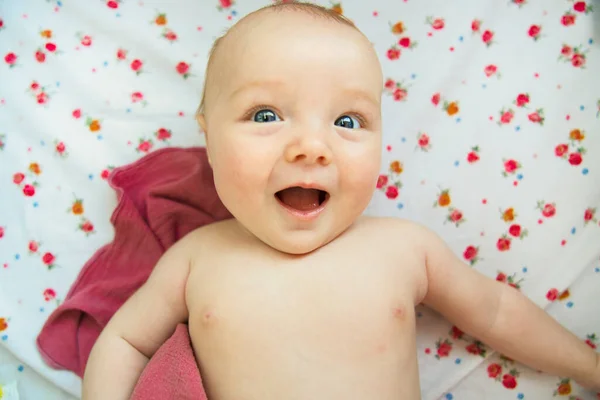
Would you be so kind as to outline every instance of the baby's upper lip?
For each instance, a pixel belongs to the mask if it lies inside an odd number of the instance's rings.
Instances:
[[[305,182],[299,182],[289,185],[286,186],[277,191],[277,192],[294,187],[298,187],[306,189],[314,189],[323,191],[329,193],[328,189],[323,185],[320,184],[316,182],[309,182],[303,181]]]

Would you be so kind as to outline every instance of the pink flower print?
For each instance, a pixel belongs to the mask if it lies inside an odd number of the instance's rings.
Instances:
[[[84,218],[83,218],[81,223],[79,225],[79,230],[83,231],[86,235],[87,236],[88,236],[93,233],[95,233],[94,226],[90,221]]]
[[[232,0],[218,0],[219,5],[218,3],[217,9],[220,11],[223,11],[230,8],[231,6],[235,4],[236,3]]]
[[[52,253],[48,252],[46,252],[42,257],[42,262],[47,266],[49,270],[55,267],[54,261],[55,263],[56,258]]]
[[[176,71],[181,75],[182,75],[184,79],[186,79],[190,76],[189,69],[191,65],[184,62],[179,62],[176,67]]]
[[[126,59],[128,51],[123,49],[118,49],[116,55],[118,61],[121,61]]]
[[[114,168],[114,166],[109,165],[109,166],[101,171],[101,175],[100,173],[101,178],[107,180],[110,175],[112,171]]]
[[[528,232],[526,229],[522,229],[522,227],[518,224],[512,224],[509,228],[509,234],[514,237],[522,239],[526,236],[527,236]]]
[[[55,142],[55,149],[57,154],[62,157],[66,157],[68,154],[66,151],[66,145],[62,141],[60,142]]]
[[[430,140],[429,136],[425,133],[419,133],[417,136],[417,140],[418,144],[417,148],[421,150],[426,152],[430,150],[431,148]]]
[[[30,240],[28,244],[28,249],[30,254],[34,254],[37,253],[40,245],[40,243],[33,240]]]
[[[28,184],[26,184],[23,188],[22,190],[24,195],[27,197],[31,197],[35,195],[35,189],[34,185]]]
[[[497,74],[497,77],[500,77],[500,75],[496,73],[498,69],[496,65],[492,64],[488,64],[484,69],[484,72],[486,76],[486,77],[490,77],[496,74]]]
[[[147,153],[152,149],[153,145],[152,139],[148,139],[140,138],[139,143],[136,149],[137,152],[140,152]]]
[[[475,163],[476,162],[480,159],[479,152],[480,151],[478,146],[474,146],[476,147],[471,148],[471,150],[467,155],[467,162],[471,164]]]
[[[0,239],[4,237],[5,232],[5,228],[1,226],[0,227]]]
[[[130,66],[133,71],[136,72],[136,75],[141,75],[139,74],[143,73],[142,66],[143,68],[143,63],[142,61],[138,59],[134,59],[131,63]]]
[[[412,49],[417,46],[418,42],[414,41],[411,40],[410,37],[401,37],[403,38],[399,39],[398,44],[399,45],[404,48]]]
[[[567,158],[567,154],[569,149],[569,145],[567,144],[560,144],[555,147],[555,154],[557,157],[566,158]]]
[[[519,8],[523,6],[526,2],[526,0],[511,0],[512,3],[518,5],[519,7]]]
[[[531,25],[528,31],[528,35],[536,41],[539,40],[541,33],[541,29],[543,28],[539,25],[534,25],[536,24],[532,25]]]
[[[436,30],[440,30],[444,28],[445,24],[445,22],[443,18],[439,18],[427,17],[426,19],[426,23],[431,26],[432,29]]]
[[[472,266],[476,264],[480,259],[478,256],[479,252],[479,247],[478,247],[471,245],[464,250],[463,255],[464,259],[472,265]]]
[[[72,112],[72,115],[75,119],[79,119],[80,118],[82,114],[81,115],[81,111],[80,109],[76,109]]]
[[[155,136],[159,141],[168,142],[168,140],[172,137],[172,133],[171,130],[167,130],[166,128],[159,128],[154,134]]]
[[[493,43],[494,32],[489,30],[487,30],[483,32],[482,37],[481,35],[482,40],[487,47],[491,46]]]
[[[597,208],[592,208],[590,207],[586,209],[584,213],[584,224],[586,225],[591,222],[595,223],[597,222],[595,217],[596,209]]]
[[[386,175],[380,174],[377,180],[376,187],[378,189],[379,189],[383,188],[388,182],[388,176]]]
[[[576,1],[573,6],[573,8],[576,12],[583,13],[587,14],[593,11],[592,6],[587,4],[585,1]]]
[[[545,111],[541,108],[533,112],[528,114],[528,120],[534,123],[536,123],[542,126],[543,126],[545,119],[544,112]]]
[[[567,57],[569,57],[572,53],[573,49],[569,46],[564,44],[561,50],[561,55]]]
[[[473,33],[479,32],[480,30],[481,25],[482,21],[477,19],[474,19],[471,24],[471,29]]]
[[[571,59],[571,64],[575,67],[577,68],[582,67],[584,66],[586,62],[586,58],[584,54],[578,53],[575,54],[574,53]]]
[[[503,108],[500,112],[500,116],[499,120],[498,125],[505,125],[510,124],[512,120],[514,117],[514,111],[511,109],[505,109]]]
[[[502,237],[497,240],[496,246],[499,251],[506,251],[510,250],[511,244],[511,239],[504,235]]]
[[[2,18],[0,18],[0,31],[4,29],[4,22]]]
[[[35,81],[33,81],[30,86],[30,90],[35,91],[37,91],[40,87],[39,83],[38,83]]]
[[[545,218],[549,218],[553,217],[556,213],[556,208],[555,203],[547,203],[542,200],[537,202],[537,206],[536,208],[540,210],[542,214]]]
[[[436,107],[439,104],[441,96],[440,93],[436,93],[432,96],[431,101]]]
[[[517,161],[513,159],[504,159],[503,162],[504,169],[502,173],[503,176],[506,177],[512,175],[513,175],[522,167],[520,163]]]
[[[575,24],[576,20],[576,15],[570,12],[566,12],[561,18],[561,24],[565,26],[570,26]]]
[[[36,97],[37,101],[37,103],[43,105],[48,103],[49,97],[46,93],[42,91],[43,92],[38,93]]]
[[[52,288],[48,288],[44,290],[43,295],[45,301],[48,302],[55,299],[56,298],[56,294],[55,290],[51,289]]]
[[[452,207],[449,207],[448,210],[448,214],[445,222],[449,222],[453,223],[456,227],[458,227],[467,220],[465,220],[462,211]]]
[[[117,0],[108,0],[106,4],[108,8],[115,9],[117,9],[119,5],[119,1]]]
[[[401,53],[399,49],[395,47],[391,47],[393,48],[388,49],[387,54],[388,59],[393,61],[394,60],[398,60],[400,57]]]
[[[388,186],[385,193],[387,198],[390,199],[395,199],[398,197],[399,193],[398,187],[393,185],[389,185],[391,186]]]
[[[20,172],[13,174],[13,183],[19,185],[24,181],[25,177],[26,176],[22,173]]]
[[[178,37],[177,37],[176,33],[171,30],[167,28],[163,31],[162,36],[163,37],[170,42],[174,42],[176,41]]]
[[[527,105],[530,101],[530,97],[528,93],[522,93],[518,95],[514,103],[518,107],[526,107]]]
[[[555,288],[549,289],[546,295],[547,300],[551,301],[551,302],[555,301],[558,297],[559,295],[559,291]]]
[[[385,89],[389,90],[394,89],[395,85],[396,85],[395,81],[392,79],[388,78],[385,83],[384,86]]]
[[[402,101],[406,100],[407,94],[407,92],[405,88],[399,87],[400,88],[396,88],[393,92],[393,97],[395,101]]]
[[[144,96],[142,92],[136,91],[131,94],[131,99],[132,103],[138,103],[143,104],[141,105],[145,107],[147,105],[147,101],[145,99],[144,101]]]
[[[83,46],[88,47],[92,45],[92,39],[90,36],[86,35],[85,35],[81,37],[80,36],[81,43]]]
[[[9,66],[11,68],[12,68],[17,65],[16,64],[18,58],[16,54],[12,52],[10,52],[5,55],[4,60]]]
[[[578,151],[570,154],[569,153],[568,160],[568,161],[571,165],[576,166],[580,165],[583,161],[582,154],[584,152],[580,151]],[[580,149],[578,150],[582,150],[584,149]]]

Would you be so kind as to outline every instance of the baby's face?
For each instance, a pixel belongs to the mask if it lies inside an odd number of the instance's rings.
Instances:
[[[213,169],[216,188],[223,203],[246,230],[270,246],[286,253],[304,254],[328,243],[349,227],[365,209],[373,194],[380,166],[381,132],[380,109],[382,78],[379,62],[368,40],[351,28],[335,22],[291,12],[276,13],[268,12],[249,20],[232,35],[219,64],[213,94],[208,97],[205,125],[208,151]]]

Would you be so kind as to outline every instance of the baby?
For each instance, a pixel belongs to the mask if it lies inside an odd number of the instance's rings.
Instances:
[[[486,277],[461,262],[438,236],[421,226],[395,218],[369,218],[361,216],[374,192],[380,168],[382,71],[371,42],[348,20],[331,11],[311,4],[289,3],[266,7],[243,18],[216,42],[208,62],[205,91],[197,119],[205,135],[218,196],[235,218],[196,229],[164,253],[147,282],[122,306],[103,331],[91,352],[83,382],[83,399],[128,399],[148,360],[172,334],[178,323],[186,322],[209,400],[330,400],[343,399],[410,400],[421,399],[415,339],[415,306],[422,303],[438,311],[456,326],[509,357],[551,374],[571,377],[586,387],[600,390],[600,364],[598,354],[513,288]]]

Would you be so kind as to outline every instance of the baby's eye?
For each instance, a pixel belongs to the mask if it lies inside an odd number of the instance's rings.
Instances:
[[[340,117],[335,121],[335,125],[345,128],[350,129],[357,129],[361,128],[361,125],[357,118],[352,117],[348,115],[344,115]]]
[[[275,112],[272,111],[268,109],[264,109],[256,112],[253,117],[253,121],[261,123],[279,121],[280,119]]]

